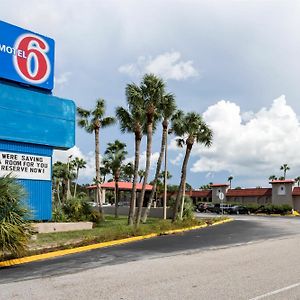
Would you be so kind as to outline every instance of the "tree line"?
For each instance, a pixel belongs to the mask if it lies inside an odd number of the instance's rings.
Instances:
[[[132,167],[132,176],[131,178],[132,186],[128,219],[128,224],[139,226],[140,222],[146,222],[148,216],[151,208],[161,173],[163,159],[167,160],[167,153],[166,149],[168,132],[174,134],[177,138],[177,143],[179,147],[185,147],[185,154],[182,165],[179,187],[176,197],[172,220],[176,221],[178,218],[183,205],[186,180],[187,166],[194,143],[200,143],[207,147],[211,146],[213,135],[212,131],[197,112],[185,112],[177,108],[174,94],[167,92],[165,82],[160,78],[152,74],[145,74],[140,83],[141,84],[131,83],[126,85],[125,93],[126,97],[126,105],[117,107],[115,116],[105,116],[105,101],[102,99],[98,99],[94,108],[90,110],[79,107],[77,108],[78,122],[78,126],[84,129],[89,133],[94,134],[95,150],[95,168],[96,200],[102,216],[104,217],[101,198],[101,175],[100,152],[100,130],[112,125],[118,121],[121,132],[126,132],[134,135],[134,146],[135,152],[133,165],[127,167]],[[104,155],[102,166],[110,170],[116,185],[116,198],[118,198],[118,184],[121,172],[121,167],[127,153],[126,144],[116,141],[113,143],[109,143]],[[152,183],[153,187],[146,208],[143,213],[143,206],[150,168],[150,162],[152,151],[152,141],[153,135],[160,122],[162,130],[161,144],[153,182]],[[137,200],[136,186],[139,176],[140,165],[141,141],[146,136],[146,165],[141,182],[142,187]],[[167,173],[165,171],[165,176],[164,181],[166,182]],[[167,205],[164,200],[164,207]]]

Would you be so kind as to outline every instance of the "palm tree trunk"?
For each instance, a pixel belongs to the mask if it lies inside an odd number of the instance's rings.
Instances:
[[[73,195],[74,199],[76,197],[76,193],[78,181],[79,169],[79,167],[77,167],[76,178],[75,186],[74,191],[74,197]]]
[[[157,163],[156,171],[152,189],[148,203],[148,204],[144,212],[142,220],[145,224],[146,221],[152,205],[154,196],[156,191],[158,178],[159,176],[163,158],[165,150],[166,141],[167,137],[167,132],[168,124],[167,120],[164,120],[163,123],[163,128],[161,145],[160,154]]]
[[[180,200],[182,199],[182,195],[183,191],[184,183],[186,180],[186,174],[187,166],[191,151],[192,147],[192,144],[188,143],[187,144],[186,151],[184,159],[182,166],[181,175],[181,179],[178,193],[177,193],[175,205],[174,209],[173,214],[172,222],[175,222],[177,218],[178,214],[178,210],[180,205]]]
[[[183,190],[182,199],[180,207],[180,220],[184,219],[183,218],[184,205],[185,201],[186,187],[186,180],[183,185]]]
[[[135,210],[136,202],[136,187],[138,175],[139,165],[140,149],[141,139],[142,137],[140,132],[136,132],[138,133],[135,133],[135,153],[134,170],[133,183],[132,187],[131,196],[130,206],[128,218],[128,225],[133,225],[134,221]]]
[[[99,157],[100,153],[99,131],[99,128],[96,128],[95,131],[95,157],[96,175],[97,187],[96,198],[100,215],[101,215],[101,219],[104,220],[104,216],[102,206],[101,199],[101,195],[100,176],[100,161]]]
[[[141,192],[139,196],[138,206],[138,210],[136,220],[136,227],[138,227],[140,223],[143,205],[145,193],[145,190],[148,178],[148,175],[150,167],[151,154],[152,142],[153,127],[152,118],[150,122],[149,120],[147,123],[147,140],[146,159],[146,165],[145,172],[143,180],[142,188]]]

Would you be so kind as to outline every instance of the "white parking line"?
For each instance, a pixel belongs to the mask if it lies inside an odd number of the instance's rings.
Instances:
[[[276,290],[267,293],[256,297],[254,298],[248,299],[251,300],[257,300],[265,298],[269,296],[270,296],[281,293],[282,292],[296,287],[300,286],[300,282],[289,286]]]

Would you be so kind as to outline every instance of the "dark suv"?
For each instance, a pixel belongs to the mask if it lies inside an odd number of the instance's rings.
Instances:
[[[228,214],[250,214],[250,212],[247,208],[243,206],[236,205],[231,207],[228,210]]]

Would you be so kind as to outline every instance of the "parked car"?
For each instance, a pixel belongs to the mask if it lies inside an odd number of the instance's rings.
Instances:
[[[222,214],[223,211],[224,214],[229,212],[229,211],[232,206],[233,205],[227,204],[221,204],[217,203],[216,205],[215,203],[213,210],[212,208],[212,212],[219,214]]]
[[[196,208],[198,212],[211,212],[213,210],[214,206],[214,204],[210,203],[200,203],[196,206],[198,207]]]
[[[230,207],[227,212],[230,214],[250,214],[250,213],[249,209],[243,206],[236,205],[231,207]]]

